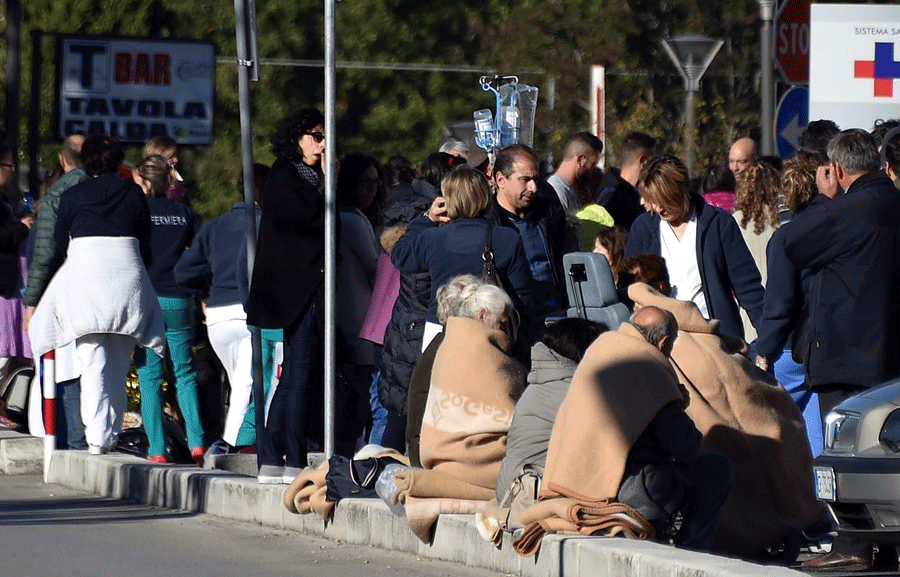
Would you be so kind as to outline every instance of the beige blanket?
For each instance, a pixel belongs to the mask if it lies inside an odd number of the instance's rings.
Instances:
[[[476,320],[452,316],[447,322],[444,340],[436,354],[421,432],[420,455],[423,467],[444,473],[473,485],[493,490],[506,449],[506,438],[515,408],[515,403],[524,388],[526,375],[524,369],[508,354],[512,345],[505,333],[495,330]]]
[[[687,412],[704,436],[703,450],[720,452],[730,458],[734,472],[733,486],[718,526],[713,548],[717,551],[739,555],[752,553],[779,540],[790,530],[801,530],[823,515],[823,505],[815,500],[812,473],[812,460],[802,415],[790,396],[770,375],[759,369],[746,357],[747,345],[741,340],[718,336],[718,321],[706,321],[693,303],[668,298],[643,283],[629,287],[629,296],[638,307],[652,305],[671,311],[678,321],[680,330],[671,356],[672,364],[692,397]]]

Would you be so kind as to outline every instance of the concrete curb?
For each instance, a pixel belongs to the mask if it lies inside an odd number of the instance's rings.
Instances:
[[[746,577],[764,574],[775,577],[803,575],[787,568],[757,565],[734,559],[682,550],[656,543],[618,539],[547,536],[536,559],[525,559],[514,553],[507,534],[499,551],[478,536],[472,515],[444,515],[439,519],[433,545],[422,544],[408,528],[405,519],[394,516],[381,500],[343,500],[336,506],[333,521],[326,523],[316,515],[295,515],[286,510],[282,503],[283,485],[259,485],[255,478],[224,471],[207,471],[188,466],[154,465],[142,459],[122,454],[92,456],[82,451],[60,451],[54,454],[49,471],[49,482],[111,498],[134,501],[148,505],[200,513],[282,529],[287,529],[355,544],[366,545],[460,563],[500,573],[536,577],[639,575],[643,577],[671,576],[696,577]]]
[[[43,439],[4,429],[0,429],[0,474],[39,474],[43,472]]]

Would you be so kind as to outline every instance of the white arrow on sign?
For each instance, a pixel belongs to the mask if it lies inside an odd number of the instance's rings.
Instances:
[[[803,131],[804,130],[800,127],[799,120],[800,114],[798,111],[791,119],[779,134],[779,136],[791,144],[796,149],[800,148],[799,138]]]

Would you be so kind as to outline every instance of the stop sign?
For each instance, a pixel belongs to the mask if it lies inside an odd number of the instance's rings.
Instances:
[[[782,4],[775,21],[775,55],[778,66],[786,82],[793,84],[807,84],[809,80],[810,13],[810,0],[787,0]]]

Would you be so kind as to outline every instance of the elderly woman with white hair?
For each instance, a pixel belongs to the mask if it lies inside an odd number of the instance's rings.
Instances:
[[[509,355],[516,335],[517,325],[512,299],[496,285],[484,283],[471,275],[460,275],[438,289],[438,312],[445,331],[429,346],[414,374],[410,390],[409,430],[418,431],[421,423],[420,443],[411,442],[410,453],[419,450],[412,460],[419,461],[424,468],[442,472],[476,486],[493,489],[505,451],[506,439],[517,399],[525,387],[525,369]],[[422,407],[422,396],[427,399]]]

